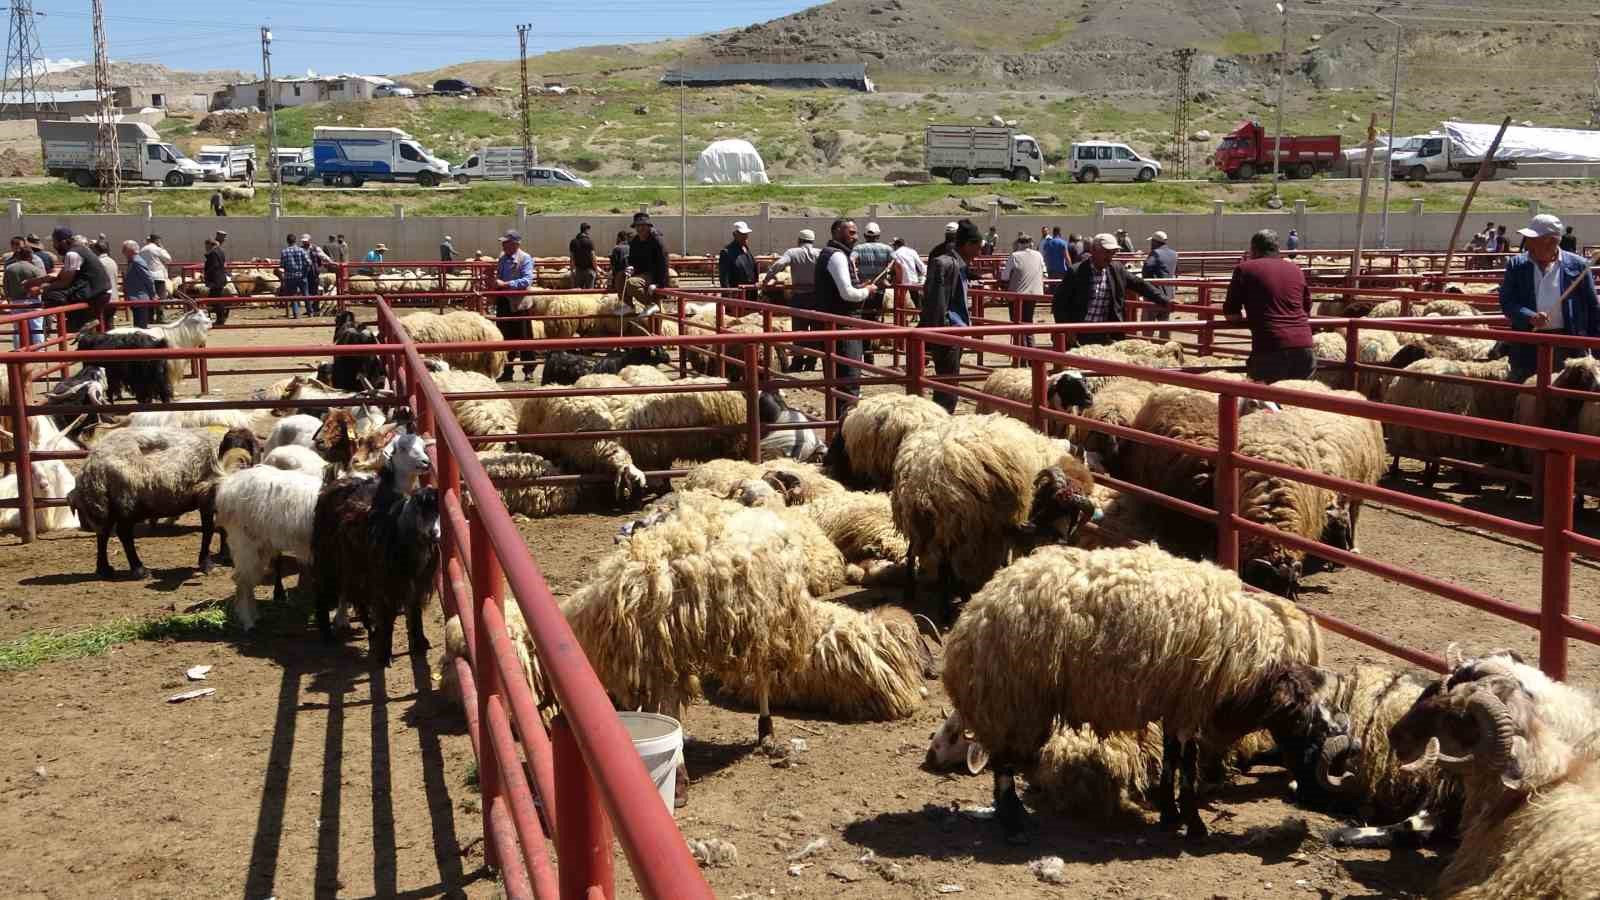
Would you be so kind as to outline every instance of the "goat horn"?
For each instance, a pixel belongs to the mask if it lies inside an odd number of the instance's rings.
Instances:
[[[1429,738],[1422,755],[1416,759],[1399,767],[1401,771],[1412,773],[1427,771],[1435,766],[1441,758],[1440,749],[1440,742],[1437,736]]]
[[[1447,645],[1445,653],[1446,670],[1455,671],[1464,661],[1464,654],[1459,642],[1452,642]]]
[[[1514,753],[1516,727],[1509,709],[1499,697],[1487,690],[1478,690],[1468,700],[1468,710],[1473,716],[1480,730],[1478,750],[1487,754],[1487,761],[1492,768],[1520,780],[1520,765]]]
[[[1331,772],[1332,765],[1352,748],[1353,739],[1349,734],[1331,736],[1323,744],[1316,771],[1317,780],[1326,788],[1332,791],[1341,791],[1349,772],[1334,776]]]

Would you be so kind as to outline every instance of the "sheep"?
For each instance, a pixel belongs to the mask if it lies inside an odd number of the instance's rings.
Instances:
[[[769,703],[779,708],[819,713],[835,721],[890,721],[905,718],[920,708],[928,693],[923,679],[937,675],[935,657],[939,647],[939,634],[931,621],[889,604],[864,612],[836,602],[813,600],[807,607],[817,637],[805,661],[799,667],[776,674],[770,688]],[[721,687],[722,694],[748,706],[756,702],[755,679],[747,677]]]
[[[128,428],[110,433],[94,445],[67,500],[84,530],[97,534],[96,575],[108,579],[114,574],[107,555],[107,546],[113,530],[118,534],[133,578],[144,579],[146,572],[134,545],[134,525],[142,520],[178,516],[197,509],[201,516],[201,542],[197,567],[202,573],[211,571],[210,545],[214,524],[214,491],[221,474],[209,435],[188,430]]]
[[[314,416],[302,414],[295,414],[282,419],[274,425],[263,448],[266,453],[282,446],[295,445],[311,448],[313,437],[322,426],[322,420]]]
[[[209,332],[215,323],[209,314],[192,303],[188,303],[186,313],[172,323],[154,323],[146,327],[123,326],[112,329],[105,334],[109,337],[119,337],[141,333],[165,342],[165,346],[173,348],[202,348],[206,346]],[[165,376],[171,389],[175,391],[190,365],[190,360],[182,358],[165,360]]]
[[[1159,369],[1180,368],[1184,363],[1184,355],[1180,345],[1173,341],[1158,343],[1137,339],[1128,339],[1105,345],[1082,345],[1071,348],[1068,352],[1075,356]],[[1089,371],[1080,373],[1089,391],[1093,393],[1107,380],[1117,376]]]
[[[471,437],[517,433],[520,401],[509,398],[480,398],[449,401],[450,407],[463,431]],[[500,389],[492,377],[468,370],[450,370],[441,372],[430,372],[429,376],[442,393],[499,393]],[[507,442],[477,444],[479,449],[489,451],[507,449]]]
[[[1506,421],[1514,418],[1517,394],[1508,388],[1435,381],[1419,378],[1397,377],[1387,390],[1383,400],[1394,405]],[[1497,457],[1501,448],[1488,442],[1393,423],[1387,427],[1389,449],[1393,457],[1391,473],[1398,474],[1402,457],[1422,458],[1425,462],[1423,483],[1431,488],[1439,476],[1440,458],[1471,460]],[[1509,361],[1466,362],[1438,359],[1422,359],[1404,367],[1404,373],[1459,376],[1491,382],[1506,382],[1510,372]]]
[[[895,526],[890,498],[882,494],[837,491],[820,496],[796,508],[815,522],[822,532],[840,551],[848,567],[847,582],[861,584],[886,583],[904,574],[909,545],[907,539]]]
[[[671,359],[660,347],[634,347],[624,351],[613,351],[597,361],[580,354],[566,351],[556,351],[549,354],[545,359],[541,373],[541,386],[572,384],[585,375],[592,374],[617,374],[626,366],[667,364]]]
[[[507,636],[516,655],[532,697],[542,715],[547,717],[544,724],[548,727],[548,718],[553,718],[555,703],[553,693],[544,680],[530,631],[515,599],[508,597],[502,604],[503,619]],[[453,703],[459,705],[463,703],[455,660],[469,658],[470,654],[459,615],[452,615],[447,619],[445,627],[445,650],[432,676],[438,690]]]
[[[752,481],[766,484],[777,491],[777,506],[797,505],[811,502],[823,497],[843,492],[845,488],[814,466],[783,459],[768,460],[761,463],[732,459],[715,459],[700,464],[688,470],[676,483],[679,490],[704,491],[720,497],[730,497],[738,490],[751,487],[747,483]]]
[[[1600,716],[1592,697],[1559,683],[1507,655],[1495,654],[1486,659],[1465,661],[1424,692],[1387,735],[1396,757],[1415,770],[1444,766],[1458,773],[1466,789],[1461,846],[1441,874],[1433,896],[1454,898],[1589,897],[1596,882],[1594,837],[1600,829]]]
[[[129,414],[124,423],[127,427],[203,429],[212,428],[235,429],[251,429],[255,418],[255,412],[251,410],[194,408],[187,408],[187,402],[176,402],[168,409],[152,411],[142,411]]]
[[[1088,406],[1094,401],[1081,372],[1070,370],[1049,375],[1045,382],[1044,407],[1060,411],[1074,411]],[[1032,368],[1004,368],[994,370],[985,380],[979,390],[984,394],[1027,405],[1032,404]],[[1027,422],[1030,414],[986,400],[978,400],[975,411],[980,414],[996,412]],[[1065,434],[1066,426],[1052,419],[1044,421],[1046,433],[1056,437]]]
[[[1381,424],[1375,420],[1306,408],[1285,406],[1281,413],[1288,416],[1315,447],[1320,465],[1315,469],[1323,474],[1370,485],[1378,485],[1385,472],[1386,448]],[[1348,533],[1343,541],[1329,541],[1341,544],[1353,552],[1359,552],[1356,537],[1360,514],[1364,504],[1363,498],[1340,496],[1338,500],[1348,520]],[[1275,387],[1319,393],[1328,393],[1352,400],[1364,399],[1361,394],[1351,391],[1335,391],[1316,381],[1285,380],[1276,383]],[[1330,526],[1336,524],[1330,517]]]
[[[384,448],[384,462],[376,479],[360,477],[343,478],[323,488],[315,501],[311,547],[317,598],[316,620],[325,640],[333,640],[333,628],[327,617],[332,607],[349,603],[359,612],[369,628],[369,653],[387,667],[392,661],[394,619],[405,613],[411,653],[420,653],[430,647],[422,630],[421,610],[432,592],[437,568],[440,506],[435,488],[414,488],[418,477],[432,468],[423,439],[408,431]]]
[[[956,593],[966,595],[981,586],[1017,552],[1024,552],[1043,537],[1070,539],[1077,526],[1093,517],[1092,476],[1065,448],[1015,420],[999,415],[953,416],[939,426],[913,431],[901,444],[894,468],[894,486],[890,495],[894,524],[908,540],[908,568],[915,573],[921,566]],[[947,593],[945,614],[952,614],[955,598]]]
[[[386,371],[382,360],[376,355],[335,356],[331,363],[328,381],[336,389],[354,391],[367,387],[383,387],[386,382]],[[380,343],[377,336],[356,324],[354,311],[346,309],[336,315],[333,342],[336,346],[361,345],[375,345]]]
[[[1158,805],[1163,828],[1186,827],[1191,839],[1206,835],[1194,797],[1199,745],[1221,752],[1247,733],[1266,727],[1303,785],[1313,784],[1315,757],[1329,735],[1340,732],[1340,725],[1316,695],[1322,686],[1320,633],[1312,619],[1289,602],[1247,594],[1235,575],[1208,564],[1180,560],[1152,547],[1090,551],[1048,546],[1002,570],[975,596],[946,640],[943,681],[958,714],[993,757],[997,818],[1013,838],[1021,834],[1024,812],[1013,789],[1016,767],[1032,764],[1057,725],[1093,727],[1097,734],[1136,731],[1155,721],[1163,725],[1164,746]],[[1172,802],[1173,773],[1181,767],[1179,802]]]
[[[246,632],[253,631],[259,619],[253,590],[271,570],[274,578],[274,604],[283,604],[285,596],[281,575],[274,563],[281,554],[293,557],[300,565],[302,573],[310,571],[312,560],[312,535],[313,515],[321,485],[320,468],[309,471],[292,471],[273,467],[271,458],[286,451],[311,452],[291,444],[268,453],[268,464],[245,469],[226,477],[216,489],[217,525],[227,531],[234,569],[235,594],[231,611]]]
[[[278,447],[265,454],[261,461],[262,465],[284,471],[293,471],[316,476],[320,479],[324,471],[326,462],[314,449],[297,444],[291,444]]]
[[[60,460],[41,460],[31,463],[33,494],[36,503],[43,498],[67,498],[76,486],[76,481],[70,469]],[[81,524],[76,514],[70,507],[52,506],[36,506],[34,516],[36,533],[79,528]],[[22,529],[21,509],[17,507],[0,508],[0,532],[20,533]],[[19,472],[0,477],[0,500],[17,500],[19,496]]]
[[[805,550],[779,515],[769,510],[739,507],[706,495],[690,492],[678,495],[678,506],[667,521],[639,531],[598,562],[593,577],[562,603],[562,611],[601,682],[622,708],[641,708],[664,713],[682,721],[687,704],[699,693],[699,679],[710,674],[725,685],[752,679],[758,711],[758,742],[766,748],[775,744],[770,708],[770,688],[778,674],[802,667],[821,633],[804,579]]]
[[[1344,386],[1346,375],[1342,369],[1322,366],[1321,363],[1344,363],[1346,359],[1347,339],[1343,333],[1335,331],[1315,333],[1313,351],[1320,365],[1313,378],[1327,386],[1336,388]],[[1390,360],[1402,349],[1393,332],[1374,329],[1358,331],[1357,362],[1367,364],[1380,364]],[[1389,380],[1384,376],[1361,372],[1355,378],[1356,390],[1369,400],[1382,400],[1382,388]]]
[[[588,491],[582,484],[520,485],[507,485],[502,482],[534,479],[539,477],[563,474],[561,470],[537,454],[516,452],[487,452],[478,454],[479,461],[494,482],[502,501],[510,513],[535,518],[543,518],[575,511]]]
[[[1096,422],[1130,427],[1152,393],[1160,386],[1156,383],[1128,377],[1108,379],[1093,393],[1091,402],[1079,415]],[[1090,468],[1109,472],[1115,469],[1123,439],[1116,435],[1094,430],[1087,424],[1074,424],[1070,433],[1070,441],[1085,449],[1085,460]]]
[[[99,364],[106,374],[108,398],[114,401],[120,399],[125,388],[132,394],[136,402],[143,404],[155,402],[170,403],[173,398],[172,384],[167,380],[163,359],[142,359],[138,360],[108,360]],[[76,349],[84,351],[107,350],[157,350],[169,347],[165,340],[153,337],[141,331],[113,334],[102,332],[98,323],[91,323],[80,330],[76,339]]]
[[[1093,488],[1092,499],[1100,515],[1080,528],[1071,541],[1072,546],[1087,549],[1123,547],[1155,542],[1157,535],[1157,522],[1148,514],[1138,499],[1097,483]]]
[[[920,429],[944,423],[951,415],[936,403],[921,396],[885,393],[865,397],[848,412],[829,446],[826,459],[828,473],[842,483],[886,488],[892,485],[897,452],[906,436]]]
[[[248,465],[254,465],[259,463],[263,454],[263,446],[261,440],[250,427],[235,427],[229,429],[224,435],[219,444],[217,452],[220,459],[223,454],[235,448],[246,451]]]
[[[467,311],[456,311],[441,315],[425,312],[413,313],[399,320],[400,325],[414,343],[454,343],[498,341],[504,340],[495,324],[483,316]],[[464,352],[435,352],[427,354],[443,360],[453,369],[474,371],[492,378],[498,377],[505,365],[509,353],[504,350]],[[530,322],[532,339],[542,339],[545,335],[540,322]]]

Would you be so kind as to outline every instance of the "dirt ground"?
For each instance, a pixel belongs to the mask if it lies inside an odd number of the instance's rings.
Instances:
[[[101,655],[0,675],[0,760],[0,877],[14,897],[492,897],[498,889],[482,867],[481,820],[462,720],[432,688],[424,656],[401,655],[387,672],[369,667],[362,637],[339,646],[322,645],[304,615],[279,617],[256,638],[203,632],[117,645]],[[1426,891],[1441,864],[1437,851],[1336,851],[1319,839],[1334,820],[1288,805],[1285,774],[1261,768],[1211,796],[1211,838],[1195,845],[1157,832],[1152,821],[1103,823],[1037,812],[1027,846],[1007,845],[994,825],[959,810],[989,804],[990,779],[931,775],[919,766],[944,704],[940,684],[930,681],[927,705],[904,722],[847,725],[778,713],[778,736],[808,743],[791,768],[754,754],[755,714],[709,702],[695,706],[687,720],[691,802],[677,817],[685,836],[733,841],[738,862],[705,872],[718,896],[923,897],[948,892],[984,897],[1394,897]],[[206,607],[232,593],[228,568],[194,574],[197,516],[140,532],[139,546],[153,575],[145,581],[95,579],[91,536],[57,532],[30,546],[0,540],[0,640]],[[1529,546],[1426,520],[1379,504],[1361,518],[1363,552],[1536,608],[1540,557]],[[1474,648],[1508,646],[1536,656],[1533,631],[1369,576],[1347,571],[1309,576],[1302,602],[1436,652],[1452,639]],[[609,549],[621,515],[585,514],[521,523],[528,545],[558,597],[576,588]],[[1600,616],[1600,572],[1581,560],[1573,566],[1573,613],[1592,621]],[[212,343],[324,340],[326,318],[313,331],[218,331]],[[1600,651],[1572,643],[1571,679],[1592,688],[1600,684]],[[210,663],[214,696],[171,705],[166,697],[189,688],[184,669]],[[1332,665],[1384,660],[1375,650],[1329,635]],[[1066,859],[1065,884],[1044,884],[1025,865],[1049,854]],[[1530,510],[1451,491],[1447,482],[1436,496],[1526,517]],[[212,386],[235,397],[278,376],[223,376]],[[619,896],[637,896],[618,853]],[[789,858],[817,837],[826,843],[804,859]],[[442,629],[435,606],[427,625],[436,646]]]

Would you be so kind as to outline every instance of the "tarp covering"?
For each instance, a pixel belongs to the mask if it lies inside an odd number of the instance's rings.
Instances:
[[[1600,162],[1600,131],[1514,126],[1508,128],[1496,153],[1496,159],[1589,162]],[[1498,125],[1446,121],[1444,125],[1445,134],[1452,143],[1452,155],[1459,158],[1473,159],[1482,158],[1487,152],[1498,130]]]
[[[865,64],[783,64],[754,63],[717,65],[665,71],[660,83],[676,85],[680,82],[689,87],[704,87],[740,84],[763,84],[788,87],[836,87],[872,92],[875,88],[866,75]]]
[[[750,142],[739,139],[726,139],[713,142],[701,151],[695,163],[695,181],[702,184],[768,184],[769,180],[761,156]]]

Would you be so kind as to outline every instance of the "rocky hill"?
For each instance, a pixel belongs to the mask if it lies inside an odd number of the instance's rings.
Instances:
[[[247,81],[256,76],[237,70],[188,71],[171,69],[159,63],[130,63],[113,61],[110,66],[113,85],[194,84]],[[64,90],[93,89],[95,84],[93,65],[85,65],[52,73],[41,79],[42,83],[52,88]]]

